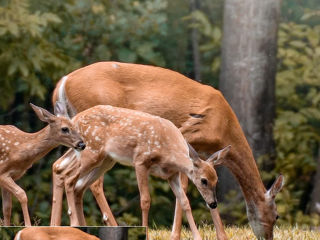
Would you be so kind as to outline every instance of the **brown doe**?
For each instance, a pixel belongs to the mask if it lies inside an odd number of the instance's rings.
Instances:
[[[80,230],[76,228],[68,227],[27,227],[18,232],[15,237],[14,240],[100,240],[99,238],[93,235],[91,235]]]
[[[114,62],[100,62],[79,69],[67,75],[57,84],[53,96],[53,102],[58,100],[63,102],[67,105],[69,112],[73,115],[96,105],[108,105],[138,110],[162,117],[171,121],[179,128],[186,139],[197,151],[209,155],[227,145],[232,145],[232,149],[222,163],[233,173],[240,185],[246,202],[249,221],[257,237],[261,238],[272,239],[274,226],[277,215],[274,195],[268,195],[267,192],[275,194],[280,191],[283,185],[283,176],[278,177],[275,184],[267,191],[263,184],[252,152],[240,126],[239,121],[220,91],[192,80],[176,72],[163,68],[143,65]],[[211,210],[211,212],[219,240],[227,239],[217,209]],[[177,203],[174,228],[172,239],[179,239],[181,227],[181,208]],[[104,193],[100,184],[100,193]]]
[[[31,167],[33,163],[41,158],[54,148],[61,144],[79,150],[83,150],[85,145],[81,137],[71,121],[65,117],[66,112],[64,107],[59,102],[55,106],[55,112],[56,116],[44,109],[31,104],[31,106],[41,121],[48,123],[49,125],[38,132],[34,133],[26,133],[11,125],[0,125],[0,185],[2,192],[2,200],[4,219],[4,225],[10,225],[11,212],[12,206],[12,194],[20,201],[23,213],[25,226],[30,226],[31,224],[27,204],[27,197],[25,191],[14,182],[23,176],[27,170]]]
[[[193,219],[189,202],[183,190],[180,182],[179,173],[184,173],[194,183],[210,209],[217,207],[215,188],[217,181],[217,176],[212,163],[223,155],[221,152],[227,152],[229,147],[218,153],[214,154],[205,161],[201,160],[193,148],[187,143],[180,132],[171,121],[142,112],[126,109],[100,105],[86,110],[76,115],[73,120],[77,125],[88,147],[80,155],[80,166],[78,160],[73,163],[75,156],[68,152],[54,164],[54,198],[52,218],[57,219],[55,209],[62,209],[54,207],[54,204],[61,204],[62,199],[57,199],[56,192],[57,182],[56,177],[63,178],[67,196],[71,225],[85,225],[82,203],[82,195],[86,189],[117,162],[124,165],[134,166],[140,194],[140,203],[142,211],[142,226],[148,226],[148,214],[150,206],[150,196],[148,186],[148,175],[152,174],[168,181],[171,188],[186,214],[194,239],[201,239],[200,235]]]

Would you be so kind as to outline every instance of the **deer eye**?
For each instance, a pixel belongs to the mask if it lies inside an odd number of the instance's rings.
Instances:
[[[207,186],[208,182],[207,183],[207,179],[203,178],[202,177],[201,182],[204,186]]]
[[[279,219],[279,215],[277,215],[276,218],[277,221]]]
[[[70,132],[69,128],[65,127],[61,128],[61,130],[64,134],[68,134]]]

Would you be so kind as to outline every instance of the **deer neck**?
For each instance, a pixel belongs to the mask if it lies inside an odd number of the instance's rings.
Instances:
[[[226,159],[224,164],[233,174],[236,178],[239,183],[248,206],[253,205],[250,203],[255,203],[257,204],[265,199],[265,194],[266,190],[261,179],[256,163],[251,150],[246,140],[245,140],[232,145],[232,149],[229,154],[230,158]]]
[[[25,139],[23,144],[27,146],[24,148],[24,153],[29,159],[33,158],[33,162],[43,157],[44,156],[54,148],[58,146],[59,144],[55,141],[51,139],[51,136],[50,127],[48,126],[35,133],[28,133]]]

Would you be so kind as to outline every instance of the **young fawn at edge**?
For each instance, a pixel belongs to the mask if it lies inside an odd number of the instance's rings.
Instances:
[[[40,120],[48,123],[48,126],[35,133],[26,133],[11,125],[0,125],[0,185],[2,192],[2,200],[4,219],[4,225],[9,226],[10,222],[12,206],[12,194],[16,197],[20,203],[22,208],[25,226],[30,226],[31,224],[27,204],[28,199],[24,190],[15,183],[15,180],[20,179],[32,165],[36,161],[43,157],[54,148],[61,144],[79,150],[83,150],[85,145],[80,135],[71,120],[66,117],[66,110],[58,101],[54,108],[56,116],[44,109],[31,104],[31,106]]]
[[[68,227],[28,227],[19,231],[16,235],[14,239],[15,240],[100,240],[99,238],[93,235],[91,235],[80,230],[76,228]]]
[[[217,204],[215,192],[215,188],[217,181],[217,176],[212,164],[223,157],[229,151],[228,147],[212,155],[205,161],[201,160],[195,150],[186,142],[181,133],[171,121],[142,112],[109,106],[97,106],[77,114],[73,119],[78,125],[88,147],[82,153],[80,157],[80,166],[70,164],[73,158],[68,152],[53,165],[54,193],[52,219],[56,219],[56,210],[62,207],[55,207],[55,204],[61,205],[61,194],[55,194],[62,189],[63,184],[55,184],[63,179],[69,207],[68,214],[70,215],[71,225],[85,225],[83,214],[82,197],[85,190],[104,173],[113,167],[116,162],[125,165],[134,166],[140,194],[140,203],[142,211],[142,226],[148,226],[148,214],[150,206],[150,196],[148,186],[148,175],[152,174],[168,181],[171,188],[186,214],[194,239],[201,239],[193,218],[189,202],[181,185],[179,173],[184,173],[194,183],[207,204],[211,208],[216,208]]]

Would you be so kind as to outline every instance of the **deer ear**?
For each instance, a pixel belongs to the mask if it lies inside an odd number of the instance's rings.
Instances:
[[[277,194],[278,194],[283,187],[284,185],[284,176],[280,174],[271,187],[268,191],[267,194],[268,192],[269,197],[273,198],[274,199],[276,195]]]
[[[69,118],[66,107],[65,106],[62,102],[58,101],[55,102],[54,110],[54,114],[57,116],[62,116],[67,117]]]
[[[193,162],[194,163],[198,161],[199,161],[199,156],[195,149],[187,142],[187,143],[189,150],[189,155],[191,159]]]
[[[216,152],[209,157],[206,161],[214,165],[219,165],[223,164],[223,162],[224,160],[231,148],[231,145],[228,145],[228,146]]]
[[[31,103],[30,104],[31,106],[40,120],[44,122],[50,123],[51,122],[55,119],[55,116],[48,111]]]

